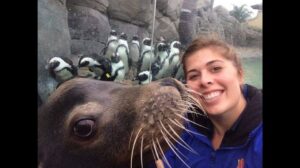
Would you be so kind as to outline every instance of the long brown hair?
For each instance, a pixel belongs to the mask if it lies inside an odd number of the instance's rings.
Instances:
[[[217,52],[221,55],[226,59],[232,61],[233,65],[237,68],[238,73],[242,74],[243,70],[240,58],[233,47],[234,46],[232,46],[220,39],[215,37],[208,37],[200,38],[202,37],[195,39],[188,47],[182,57],[182,61],[184,73],[186,74],[186,62],[187,58],[195,52],[205,48],[209,48]]]

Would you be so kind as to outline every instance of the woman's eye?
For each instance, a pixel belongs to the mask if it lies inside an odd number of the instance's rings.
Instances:
[[[221,70],[223,68],[219,66],[215,66],[217,67],[213,67],[212,70],[213,72],[217,72]]]
[[[91,119],[82,119],[78,121],[74,124],[73,129],[73,131],[74,135],[75,135],[81,138],[88,138],[92,136],[94,131],[95,131],[95,121]]]
[[[188,78],[188,80],[191,80],[196,79],[197,75],[189,75]]]

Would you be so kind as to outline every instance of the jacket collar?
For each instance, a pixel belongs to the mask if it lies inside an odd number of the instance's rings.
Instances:
[[[247,141],[250,133],[257,127],[262,123],[262,92],[256,88],[250,85],[245,84],[243,88],[243,94],[246,98],[247,104],[244,110],[239,117],[232,126],[225,134],[220,147],[226,147],[239,146],[245,144]],[[189,114],[189,118],[202,125],[203,125],[209,129],[205,129],[200,127],[193,124],[190,125],[192,125],[200,131],[198,132],[200,132],[205,135],[210,139],[212,138],[212,134],[213,126],[210,120],[206,117],[201,116],[197,117],[191,117]]]

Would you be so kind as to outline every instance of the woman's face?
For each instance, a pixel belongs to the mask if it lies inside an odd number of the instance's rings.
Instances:
[[[224,114],[229,111],[232,112],[238,112],[242,111],[245,105],[245,102],[241,92],[240,87],[243,81],[243,77],[242,73],[238,73],[237,69],[232,62],[224,58],[223,56],[209,48],[204,48],[190,55],[186,60],[186,78],[188,86],[202,95],[201,97],[197,96],[204,106],[206,111],[208,115],[213,116],[217,115]]]

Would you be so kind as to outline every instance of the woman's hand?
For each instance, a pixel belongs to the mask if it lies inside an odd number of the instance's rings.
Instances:
[[[163,163],[161,159],[157,160],[155,162],[157,168],[164,168],[164,167]]]

